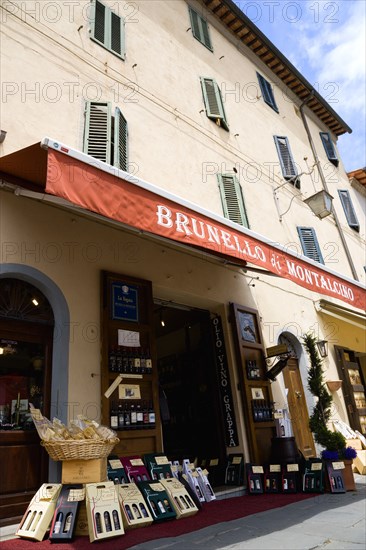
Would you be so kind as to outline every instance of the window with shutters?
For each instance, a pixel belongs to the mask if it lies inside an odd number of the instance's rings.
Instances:
[[[226,117],[220,89],[214,79],[201,77],[201,83],[203,95],[206,111],[207,117],[215,121],[217,125],[223,128],[228,131],[229,129],[228,123]]]
[[[126,120],[118,107],[115,108],[114,113],[112,113],[112,105],[108,102],[87,102],[85,113],[84,148],[85,153],[92,156],[97,159],[113,165],[122,170],[127,171],[128,161],[128,129]]]
[[[297,229],[299,236],[303,252],[304,255],[311,259],[320,263],[325,264],[322,256],[317,238],[315,231],[312,227],[297,227]]]
[[[300,179],[297,174],[298,174],[287,137],[278,136],[274,136],[274,138],[278,154],[282,172],[284,178],[297,188],[300,189]]]
[[[273,90],[271,85],[261,74],[257,73],[257,76],[259,83],[262,95],[264,102],[268,104],[272,109],[279,113],[279,112],[274,96]]]
[[[230,220],[243,226],[249,228],[248,218],[246,211],[242,188],[236,176],[227,174],[219,174],[217,177],[223,208],[224,216]]]
[[[331,162],[336,166],[338,166],[339,162],[330,134],[326,132],[320,132],[320,136],[328,159]]]
[[[348,190],[337,190],[344,210],[348,225],[353,229],[359,233],[360,228],[358,220],[352,203],[350,195]]]
[[[213,51],[212,43],[211,42],[209,32],[208,24],[206,20],[189,6],[189,10],[191,25],[192,33],[195,38],[210,50]]]
[[[98,0],[94,0],[91,21],[91,39],[116,55],[124,59],[125,55],[124,40],[125,31],[124,28],[124,19],[118,15],[108,7]]]

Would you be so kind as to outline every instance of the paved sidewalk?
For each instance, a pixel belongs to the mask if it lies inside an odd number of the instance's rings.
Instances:
[[[280,508],[256,514],[240,519],[211,526],[198,531],[177,537],[154,540],[130,548],[136,550],[263,550],[313,550],[317,549],[336,550],[364,550],[366,546],[365,518],[366,514],[366,476],[355,475],[357,490],[341,494],[324,494]]]

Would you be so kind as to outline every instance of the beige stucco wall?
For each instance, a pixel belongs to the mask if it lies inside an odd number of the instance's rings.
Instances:
[[[99,99],[120,107],[129,124],[129,156],[131,172],[193,202],[204,204],[208,210],[223,214],[217,183],[217,173],[231,172],[234,166],[243,189],[251,228],[301,252],[296,225],[314,226],[324,252],[325,264],[351,277],[351,272],[332,219],[317,220],[302,201],[321,188],[317,171],[301,177],[301,194],[288,184],[278,190],[278,208],[281,214],[291,207],[280,223],[272,190],[283,182],[273,135],[287,135],[299,173],[308,172],[314,163],[298,109],[300,102],[252,53],[223,30],[213,16],[203,11],[208,17],[214,52],[209,51],[192,36],[187,5],[183,0],[160,2],[138,1],[133,3],[109,1],[104,2],[126,18],[126,60],[122,60],[90,40],[87,2],[78,3],[73,8],[60,2],[60,9],[44,8],[37,2],[15,2],[11,10],[4,8],[2,75],[3,93],[2,125],[8,133],[0,153],[5,154],[35,142],[47,135],[82,150],[83,142],[85,100]],[[336,189],[350,187],[342,163],[337,169],[327,161],[318,133],[328,129],[308,113],[309,124],[317,149],[360,279],[365,280],[363,261],[357,253],[361,238],[365,238],[364,208],[350,191],[361,226],[360,235],[348,227]],[[200,76],[215,78],[221,89],[230,128],[230,133],[218,127],[205,115]],[[258,85],[256,70],[273,83],[279,114],[263,102]],[[32,17],[32,9],[39,11]]]

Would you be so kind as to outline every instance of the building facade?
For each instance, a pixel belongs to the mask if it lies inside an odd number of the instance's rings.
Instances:
[[[365,187],[348,179],[337,148],[337,136],[351,130],[291,64],[229,0],[134,2],[95,0],[87,2],[2,2],[2,25],[1,214],[1,259],[0,282],[3,297],[0,313],[2,361],[4,424],[20,423],[21,402],[38,404],[46,415],[67,421],[81,414],[107,424],[129,405],[156,415],[139,430],[117,429],[122,442],[116,451],[129,455],[163,450],[170,458],[195,457],[224,465],[228,453],[242,453],[246,461],[267,462],[282,420],[274,421],[270,409],[276,408],[292,419],[285,428],[305,457],[317,453],[307,423],[314,402],[307,389],[308,360],[301,339],[308,331],[329,344],[324,362],[327,381],[342,380],[343,384],[334,394],[334,418],[366,433],[365,370]],[[22,430],[0,430],[8,479],[18,480],[1,488],[6,500],[2,512],[5,523],[22,512],[15,495],[25,489],[30,495],[47,468],[45,457],[42,472],[33,467],[24,483],[8,458],[15,446],[23,445],[23,462],[39,460],[39,444],[25,428],[26,414],[22,411]],[[107,399],[104,395],[126,355],[138,356],[140,367],[121,367],[138,398],[129,401],[117,392]],[[333,196],[332,214],[322,219],[314,215],[305,201],[322,190]],[[272,379],[266,373],[286,355],[287,366]],[[287,352],[269,349],[280,344],[287,346]],[[50,476],[55,479],[57,471],[51,463]],[[152,357],[152,373],[145,364]]]

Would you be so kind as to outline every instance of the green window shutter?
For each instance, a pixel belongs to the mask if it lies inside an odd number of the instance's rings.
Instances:
[[[124,28],[124,19],[118,16],[114,12],[110,11],[110,49],[115,53],[124,58],[125,57],[124,44],[124,37],[125,33]]]
[[[95,39],[99,42],[104,45],[105,43],[106,8],[100,1],[96,0],[94,8],[93,27],[93,35]]]
[[[222,127],[226,130],[229,130],[228,122],[227,121],[223,104],[220,90],[215,80],[214,79],[206,78],[201,77],[201,83],[203,95],[206,111],[207,117],[215,121],[218,125]]]
[[[336,166],[338,166],[339,162],[330,134],[327,132],[320,132],[320,136],[328,159],[331,162]]]
[[[111,129],[112,125],[111,116],[111,106],[109,102],[87,102],[86,105],[84,138],[84,152],[99,160],[103,161],[109,164],[111,163]]]
[[[257,73],[257,76],[261,90],[263,98],[264,101],[274,110],[278,113],[279,112],[274,96],[273,90],[271,85],[261,74]]]
[[[348,225],[353,229],[359,233],[360,226],[353,206],[350,195],[348,190],[337,190],[344,210]]]
[[[124,37],[125,33],[124,26],[124,19],[119,16],[108,7],[98,0],[95,0],[92,18],[91,38],[110,51],[111,51],[123,59],[125,58]]]
[[[245,227],[249,228],[249,225],[244,200],[241,186],[235,175],[219,174],[217,177],[223,208],[224,216],[228,219]]]
[[[205,46],[213,52],[212,44],[210,38],[208,25],[207,21],[194,10],[189,6],[189,11],[191,23],[192,32],[193,36]]]
[[[114,157],[113,162],[114,166],[122,170],[127,171],[128,163],[128,129],[127,122],[119,108],[117,107],[115,110],[114,123]]]
[[[287,137],[274,136],[274,138],[279,158],[282,172],[283,176],[286,180],[291,180],[291,182],[295,187],[300,188],[300,179],[296,177],[297,175],[297,171],[292,155],[289,143]]]
[[[324,262],[319,245],[315,231],[312,227],[297,227],[297,229],[299,236],[304,255],[309,258],[320,263],[324,264]]]

